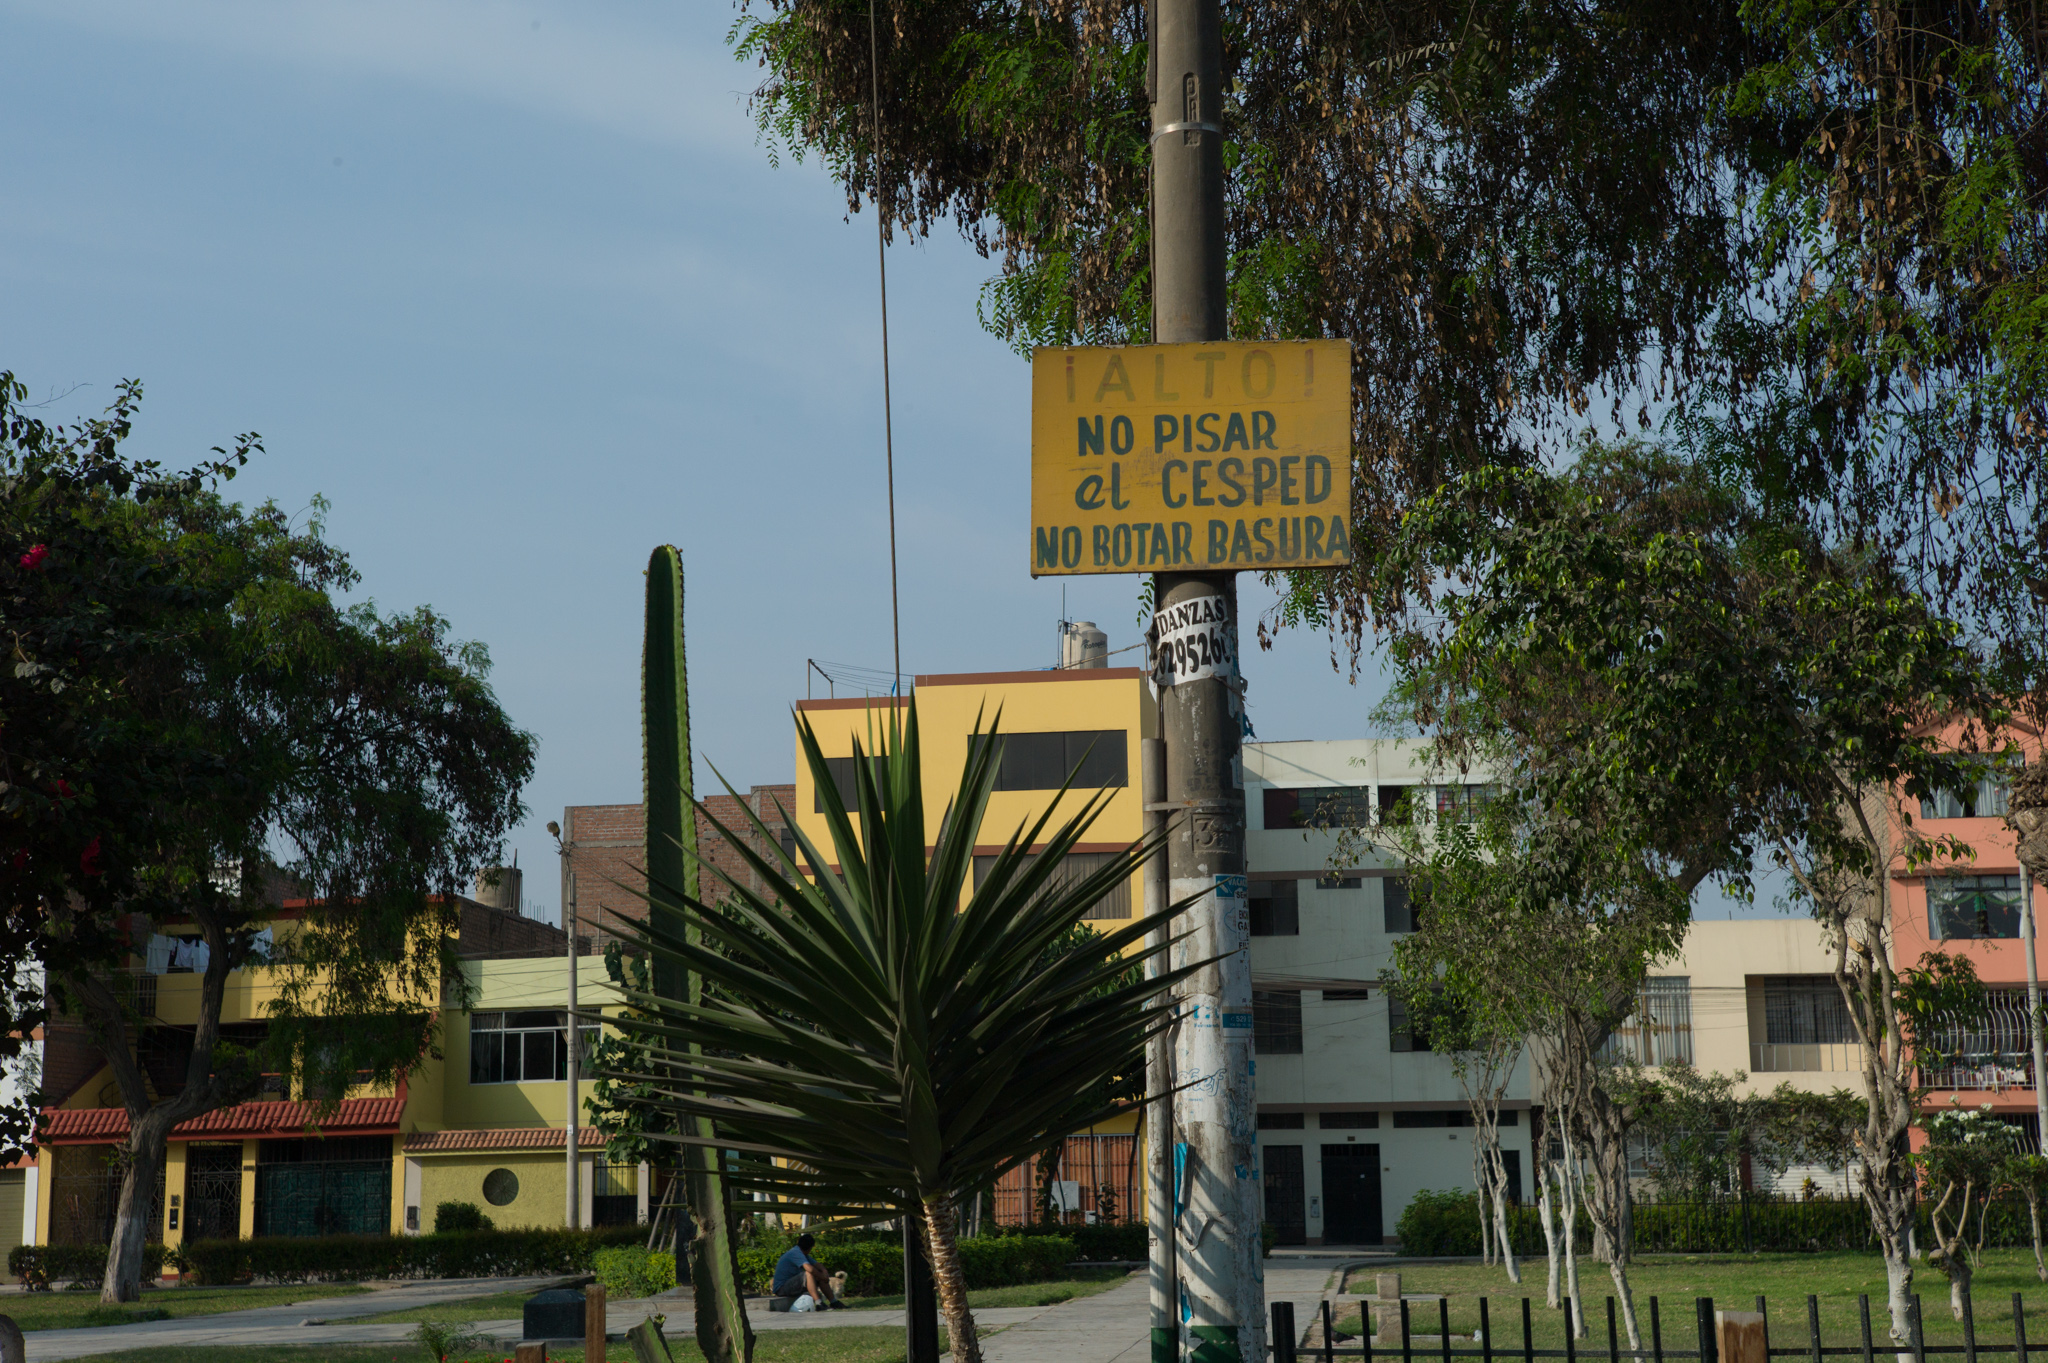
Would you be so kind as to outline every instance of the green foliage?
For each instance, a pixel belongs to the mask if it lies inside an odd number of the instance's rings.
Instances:
[[[1396,1223],[1395,1232],[1403,1254],[1424,1257],[1460,1256],[1479,1253],[1481,1245],[1481,1212],[1477,1195],[1468,1190],[1422,1190],[1414,1195]]]
[[[107,1245],[17,1245],[9,1251],[7,1261],[8,1272],[19,1281],[34,1275],[53,1286],[60,1283],[94,1283],[104,1275],[108,1254]],[[144,1246],[142,1279],[153,1282],[161,1278],[166,1262],[174,1259],[164,1245],[151,1243]]]
[[[626,1226],[574,1231],[563,1229],[525,1229],[387,1236],[272,1237],[247,1240],[194,1242],[183,1247],[182,1254],[197,1284],[223,1285],[247,1280],[253,1276],[284,1283],[511,1276],[591,1271],[594,1254],[601,1249],[644,1241],[644,1228]]]
[[[495,1229],[493,1222],[476,1204],[464,1201],[446,1201],[437,1204],[434,1212],[433,1229],[435,1233],[463,1232]]]
[[[1746,1073],[1702,1072],[1683,1062],[1648,1068],[1632,1067],[1616,1078],[1635,1108],[1634,1136],[1641,1144],[1648,1177],[1661,1198],[1675,1202],[1706,1202],[1738,1195],[1745,1175],[1758,1180],[1774,1179],[1792,1165],[1816,1165],[1838,1173],[1853,1159],[1854,1133],[1866,1122],[1866,1101],[1844,1089],[1814,1094],[1782,1081],[1775,1090],[1742,1093]]]
[[[672,1289],[677,1283],[675,1255],[661,1251],[651,1251],[642,1246],[625,1246],[620,1248],[599,1250],[592,1257],[592,1270],[611,1298],[636,1298],[649,1296]]]
[[[458,1354],[486,1343],[484,1338],[466,1322],[452,1321],[421,1321],[409,1337],[424,1348],[434,1363],[444,1363],[453,1354]]]
[[[824,871],[807,881],[788,856],[752,851],[753,838],[731,838],[766,890],[735,888],[722,913],[662,885],[652,891],[684,906],[695,941],[649,928],[640,935],[652,957],[695,971],[720,990],[692,1008],[653,994],[632,994],[620,1027],[643,1041],[657,1071],[606,1077],[648,1083],[660,1072],[688,1073],[699,1094],[668,1091],[659,1101],[678,1114],[715,1117],[722,1143],[757,1152],[729,1177],[733,1186],[777,1193],[791,1210],[871,1220],[878,1205],[922,1214],[925,1205],[983,1187],[1058,1136],[1100,1122],[1130,1106],[1101,1096],[1106,1078],[1131,1071],[1146,1039],[1165,1022],[1157,1000],[1182,973],[1119,984],[1152,953],[1143,940],[1162,920],[1148,917],[1046,959],[1092,904],[1157,850],[1146,842],[1081,878],[1057,877],[1062,857],[1099,815],[1102,797],[1089,797],[1069,822],[1051,829],[1049,813],[1015,832],[962,905],[995,772],[996,742],[974,741],[942,825],[927,833],[916,707],[876,762],[858,761],[854,809],[842,804],[814,732],[799,716],[799,733],[833,838],[829,852],[798,833],[800,859]]]
[[[1075,1242],[1066,1236],[971,1237],[956,1242],[966,1286],[969,1290],[1057,1280],[1077,1257]],[[837,1243],[821,1239],[812,1255],[828,1273],[847,1272],[847,1293],[858,1296],[899,1295],[903,1292],[903,1250],[900,1235],[883,1238]],[[740,1250],[740,1279],[748,1294],[764,1294],[771,1284],[775,1256],[757,1248]]]
[[[1933,1069],[1966,1057],[1949,1054],[1943,1047],[1950,1037],[1959,1037],[1985,1016],[1990,1002],[1969,956],[1932,951],[1923,954],[1917,966],[1898,972],[1897,1005],[1907,1037],[1920,1064]],[[1976,1144],[1976,1127],[1949,1121],[1953,1114],[1943,1112],[1932,1119],[1954,1138],[1950,1143],[1960,1146]],[[1929,1126],[1930,1138],[1938,1140]]]

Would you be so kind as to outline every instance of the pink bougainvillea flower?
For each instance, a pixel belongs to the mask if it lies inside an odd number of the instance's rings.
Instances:
[[[49,558],[48,546],[39,543],[33,546],[21,556],[19,561],[22,568],[28,571],[41,571]]]
[[[17,872],[24,870],[28,863],[29,857],[26,849],[18,849],[14,851],[10,860],[12,869]]]
[[[59,777],[54,783],[54,790],[59,800],[72,798],[74,793],[68,782]]]
[[[102,875],[101,858],[101,839],[96,835],[85,847],[80,854],[80,866],[83,874],[89,877]]]

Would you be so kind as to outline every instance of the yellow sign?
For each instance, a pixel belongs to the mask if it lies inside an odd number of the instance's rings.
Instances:
[[[1351,347],[1347,340],[1222,342],[1107,348],[1039,349],[1033,355],[1031,572],[1038,575],[1144,572],[1176,568],[1273,569],[1350,563]]]

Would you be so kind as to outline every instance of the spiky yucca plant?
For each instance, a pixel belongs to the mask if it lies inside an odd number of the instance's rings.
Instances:
[[[1091,794],[1069,820],[1048,831],[1057,804],[1011,835],[979,886],[970,889],[976,845],[999,763],[1000,735],[980,730],[935,835],[927,834],[916,707],[892,722],[873,761],[856,749],[854,807],[843,802],[810,724],[799,714],[798,731],[832,841],[824,848],[798,832],[798,857],[785,856],[755,818],[756,839],[728,839],[766,887],[759,891],[727,878],[721,909],[671,886],[650,884],[649,897],[681,909],[691,930],[627,926],[656,961],[696,973],[708,986],[696,1002],[629,992],[637,1017],[618,1021],[641,1042],[644,1073],[608,1072],[607,1078],[649,1086],[676,1117],[714,1119],[717,1147],[736,1154],[729,1185],[774,1194],[780,1211],[868,1220],[895,1212],[909,1217],[922,1235],[959,1363],[981,1360],[956,1247],[955,1200],[997,1178],[1057,1138],[1131,1110],[1132,1104],[1107,1097],[1106,1078],[1128,1069],[1170,1017],[1168,991],[1196,965],[1135,981],[1129,968],[1158,951],[1145,938],[1188,907],[1183,903],[1079,944],[1060,941],[1091,907],[1161,849],[1156,841],[1137,844],[1086,876],[1064,877],[1060,864],[1104,809],[1110,792]],[[686,1119],[670,1139],[697,1144]]]

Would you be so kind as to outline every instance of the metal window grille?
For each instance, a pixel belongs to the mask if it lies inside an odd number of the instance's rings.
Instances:
[[[1143,1209],[1139,1195],[1138,1140],[1134,1134],[1072,1136],[1061,1142],[1052,1167],[1048,1170],[1042,1156],[1035,1156],[997,1180],[989,1208],[994,1224],[1011,1225],[1041,1221],[1048,1208],[1059,1221],[1078,1224],[1140,1220]],[[1060,1186],[1048,1190],[1047,1182]]]
[[[1609,1063],[1633,1062],[1651,1066],[1675,1062],[1691,1063],[1694,1057],[1689,977],[1651,977],[1645,980],[1632,1014],[1614,1029],[1600,1051],[1600,1059]]]
[[[1980,1025],[1968,1028],[1945,1027],[1936,1033],[1932,1045],[1948,1060],[1942,1065],[1921,1067],[1920,1083],[1927,1088],[1973,1090],[2030,1089],[2034,1087],[2028,1034],[2026,996],[2023,990],[1988,990],[1986,1013]]]
[[[1764,982],[1765,1040],[1770,1045],[1829,1045],[1854,1044],[1858,1038],[1839,987],[1830,975],[1768,977]]]
[[[482,1012],[471,1014],[471,1084],[562,1081],[567,1079],[567,1012],[562,1010],[531,1010],[504,1012]],[[598,1042],[599,1029],[596,1025],[579,1025],[585,1061]]]
[[[1127,877],[1091,906],[1082,916],[1085,920],[1127,919],[1132,916],[1130,883]],[[1060,870],[1052,880],[1052,884],[1071,883],[1101,868],[1118,855],[1114,853],[1070,853],[1061,864]],[[979,890],[996,861],[995,855],[977,855],[973,862],[974,887]]]

